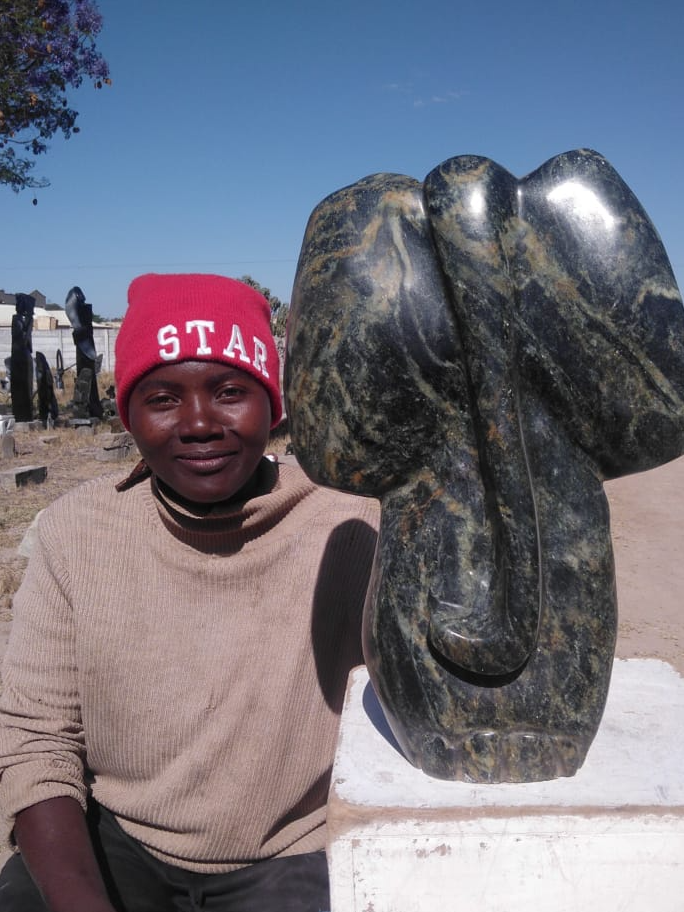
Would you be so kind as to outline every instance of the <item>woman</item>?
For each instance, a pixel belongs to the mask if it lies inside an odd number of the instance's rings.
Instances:
[[[361,662],[360,619],[374,548],[377,513],[375,502],[316,488],[296,466],[278,464],[263,457],[270,431],[282,419],[278,359],[264,297],[234,279],[200,275],[145,275],[131,283],[128,309],[115,345],[118,412],[136,440],[144,462],[118,487],[108,477],[90,482],[55,502],[41,517],[39,540],[15,603],[13,629],[3,668],[0,741],[0,807],[17,849],[0,877],[2,911],[151,912],[174,909],[317,910],[329,908],[325,854],[325,804],[344,690],[350,668]]]

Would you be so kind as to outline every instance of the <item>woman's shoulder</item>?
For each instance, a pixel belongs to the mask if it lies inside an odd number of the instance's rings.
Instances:
[[[277,459],[279,470],[280,483],[286,488],[299,489],[306,492],[306,507],[312,512],[333,522],[339,522],[348,519],[362,519],[377,529],[380,513],[380,504],[375,498],[356,495],[317,484],[309,478],[298,463],[294,456],[279,456]]]
[[[121,473],[116,474],[107,472],[107,474],[82,482],[59,497],[41,512],[41,522],[81,521],[86,522],[118,512],[124,505],[124,501],[131,507],[133,502],[140,499],[140,491],[131,497],[117,491],[117,485],[122,479]]]

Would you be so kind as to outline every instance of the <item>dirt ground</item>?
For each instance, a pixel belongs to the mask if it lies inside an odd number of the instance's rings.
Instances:
[[[684,457],[656,469],[609,482],[605,486],[611,509],[611,521],[618,593],[619,631],[617,655],[621,657],[656,657],[669,662],[684,676]]]
[[[609,482],[605,486],[610,505],[618,591],[619,622],[618,657],[656,657],[669,662],[684,676],[684,461],[683,457],[657,469]],[[115,472],[124,477],[138,459],[134,453],[120,463],[100,462],[103,436],[110,429],[103,425],[95,435],[61,428],[51,432],[24,432],[16,436],[17,458],[0,461],[0,471],[13,465],[44,464],[48,469],[47,480],[42,484],[0,493],[2,504],[0,511],[0,656],[3,652],[11,618],[11,597],[20,580],[26,561],[16,550],[36,512],[79,481],[107,472]],[[269,448],[276,452],[284,450],[284,442],[275,440]]]
[[[606,492],[609,498],[616,565],[619,611],[619,633],[616,653],[620,657],[654,657],[667,661],[684,676],[684,472],[684,457],[655,470],[606,483]],[[10,465],[45,464],[48,469],[47,480],[42,484],[0,493],[2,504],[0,511],[0,659],[4,651],[11,624],[11,598],[19,583],[27,561],[17,550],[36,512],[79,482],[106,472],[125,477],[137,460],[135,452],[118,464],[100,461],[103,427],[97,435],[63,429],[52,432],[31,432],[17,435],[17,457],[8,464],[7,460],[0,461],[0,472]],[[284,452],[285,441],[275,440],[269,448],[275,452]],[[0,844],[0,867],[9,855]]]

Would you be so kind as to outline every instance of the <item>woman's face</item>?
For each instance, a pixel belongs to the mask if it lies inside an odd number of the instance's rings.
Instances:
[[[157,367],[144,376],[134,387],[129,400],[129,419],[131,430],[142,456],[154,474],[186,501],[203,504],[216,503],[234,498],[249,483],[264,452],[270,432],[271,412],[269,395],[263,385],[246,372],[218,362],[188,361]]]

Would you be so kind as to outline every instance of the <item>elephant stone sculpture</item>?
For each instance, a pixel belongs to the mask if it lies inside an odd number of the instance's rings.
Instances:
[[[583,762],[601,720],[610,681],[617,626],[614,568],[604,480],[657,466],[684,452],[684,309],[667,257],[656,231],[634,195],[603,156],[580,149],[554,158],[521,180],[487,158],[460,155],[439,165],[422,183],[404,175],[378,173],[333,194],[317,206],[309,220],[297,270],[288,326],[285,389],[293,448],[305,471],[319,484],[381,499],[381,527],[364,617],[364,649],[370,677],[397,741],[410,761],[434,777],[478,782],[533,781],[573,775]]]

